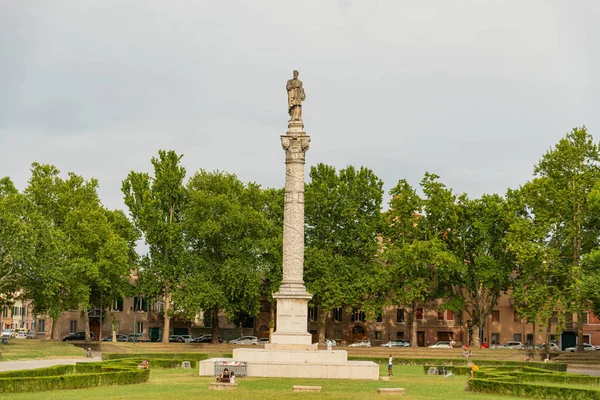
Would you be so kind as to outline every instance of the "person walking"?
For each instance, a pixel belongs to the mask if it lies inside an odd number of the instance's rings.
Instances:
[[[391,354],[389,355],[388,364],[388,376],[393,376],[393,370],[392,372],[393,362],[393,358]]]

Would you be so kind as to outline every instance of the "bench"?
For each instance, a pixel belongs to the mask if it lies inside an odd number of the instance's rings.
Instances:
[[[209,385],[208,389],[211,390],[236,390],[237,388],[237,383],[233,383],[215,382],[210,382]]]
[[[398,395],[402,395],[405,393],[405,389],[403,388],[378,388],[377,391],[378,394]]]
[[[293,392],[321,392],[322,388],[322,386],[309,386],[297,385],[293,385]]]

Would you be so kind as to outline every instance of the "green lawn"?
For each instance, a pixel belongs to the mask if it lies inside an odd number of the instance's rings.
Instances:
[[[363,381],[269,378],[238,378],[238,390],[230,392],[208,390],[208,383],[213,381],[213,378],[197,377],[197,370],[185,370],[179,369],[151,371],[149,383],[134,385],[103,387],[89,389],[19,394],[11,394],[11,399],[113,399],[138,399],[142,400],[161,399],[213,398],[218,399],[298,399],[370,399],[377,396],[376,389],[380,387],[404,387],[407,393],[401,399],[452,400],[456,399],[477,400],[505,400],[518,399],[514,397],[475,394],[464,391],[466,377],[462,376],[449,377],[425,375],[421,366],[394,366],[395,376],[389,381]],[[323,387],[321,394],[299,393],[292,393],[292,385],[319,385]],[[387,366],[381,366],[381,374],[387,374]]]
[[[38,359],[67,358],[77,356],[85,356],[85,350],[76,347],[69,343],[33,340],[21,339],[9,339],[9,343],[5,345],[0,344],[0,351],[2,354],[2,361],[29,359]]]

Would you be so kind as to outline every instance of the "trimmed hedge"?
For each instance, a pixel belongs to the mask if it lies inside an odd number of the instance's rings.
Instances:
[[[566,372],[567,368],[567,364],[558,363],[532,362],[507,361],[497,360],[479,360],[468,358],[451,359],[443,358],[394,358],[394,364],[403,365],[426,365],[439,366],[442,362],[447,363],[451,362],[455,366],[467,365],[470,361],[479,366],[495,366],[518,367],[526,367],[535,368],[552,371]],[[380,364],[387,364],[389,358],[385,357],[348,357],[349,360],[362,361],[371,361]]]
[[[192,360],[197,361],[205,360],[209,358],[209,355],[204,353],[105,353],[101,356],[103,360],[131,359],[149,360],[150,359],[176,359],[188,361]]]
[[[90,373],[84,374],[69,374],[54,376],[20,377],[0,378],[0,393],[32,392],[37,391],[86,388],[105,385],[120,385],[140,383],[146,382],[149,378],[149,370],[135,369],[137,370],[125,370],[117,372]]]
[[[447,366],[446,365],[442,366],[448,371],[455,375],[466,375],[470,374],[471,367],[467,366],[457,366],[451,365]],[[423,367],[425,374],[428,374],[429,370],[430,367],[440,368],[440,367],[439,363],[438,365],[424,365]]]
[[[170,359],[148,358],[126,358],[110,361],[111,365],[131,365],[138,366],[142,361],[147,360],[149,363],[149,369],[165,369],[176,368],[180,367],[183,361],[189,361],[191,368],[196,368],[198,364],[198,360],[182,359]]]
[[[509,382],[504,380],[482,379],[468,379],[468,386],[471,391],[475,392],[517,396],[518,397],[536,397],[545,399],[568,400],[600,400],[600,390],[589,388],[578,388],[555,386],[520,383]]]
[[[64,375],[73,373],[75,370],[75,365],[57,365],[55,366],[47,367],[35,369],[25,370],[18,370],[12,371],[0,372],[0,379],[4,378],[21,377],[23,378],[28,377],[34,377],[49,376]]]

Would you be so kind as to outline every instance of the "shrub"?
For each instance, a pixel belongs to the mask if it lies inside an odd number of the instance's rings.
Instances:
[[[205,360],[209,358],[208,354],[202,353],[105,353],[101,356],[103,360],[131,359],[139,359],[143,360],[154,359],[177,359],[189,361],[190,360],[198,361]]]
[[[565,372],[568,364],[556,363],[507,361],[497,360],[479,360],[468,358],[451,359],[441,358],[394,358],[394,364],[405,365],[424,365],[439,366],[442,362],[446,363],[451,362],[455,366],[466,365],[470,362],[474,362],[477,366],[494,366],[517,367],[527,367],[553,371],[560,371]],[[371,361],[380,364],[387,364],[389,358],[379,357],[349,357],[350,360],[363,361]]]
[[[568,400],[600,400],[600,391],[592,388],[578,388],[557,386],[517,383],[488,379],[476,379],[468,379],[468,386],[471,391],[483,393],[491,393],[505,395],[510,395],[520,397],[536,397],[545,399]]]
[[[75,365],[56,365],[56,366],[27,370],[18,370],[12,371],[0,372],[0,378],[24,377],[22,378],[31,377],[52,376],[69,374],[75,371]]]

